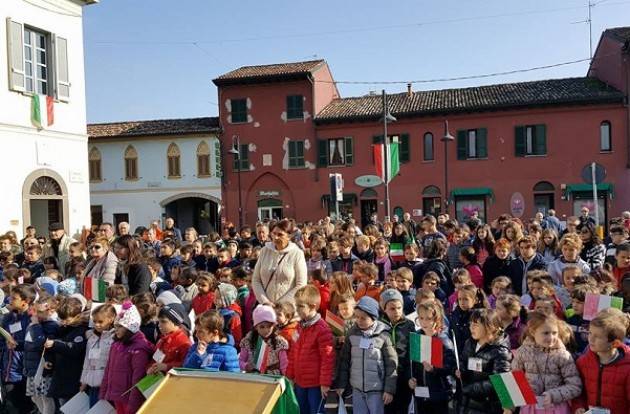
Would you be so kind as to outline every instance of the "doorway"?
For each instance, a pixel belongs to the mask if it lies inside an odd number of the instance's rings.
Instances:
[[[218,205],[213,201],[207,199],[196,197],[184,197],[170,202],[164,206],[165,212],[165,217],[172,217],[175,221],[175,226],[179,228],[183,233],[186,228],[191,227],[195,228],[199,234],[210,234],[220,228],[219,225]]]
[[[260,221],[279,220],[283,218],[283,214],[282,201],[277,199],[264,199],[258,201],[258,218]]]
[[[370,222],[371,216],[375,213],[377,213],[378,207],[378,193],[372,188],[365,188],[360,194],[361,224],[363,229]]]
[[[64,228],[68,229],[68,222],[69,212],[67,194],[67,190],[60,176],[53,171],[44,169],[35,171],[28,176],[24,182],[22,198],[23,202],[23,224],[24,228],[30,225],[34,226],[40,234],[44,234],[51,223],[61,223]]]

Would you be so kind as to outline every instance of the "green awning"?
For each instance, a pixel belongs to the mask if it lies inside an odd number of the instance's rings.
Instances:
[[[567,184],[566,189],[567,193],[584,192],[592,192],[593,188],[592,184],[581,183],[583,184]],[[597,185],[597,190],[600,191],[613,192],[613,184],[609,183],[601,183]]]
[[[351,203],[356,205],[357,199],[357,198],[356,194],[352,193],[343,193],[343,199],[340,203],[349,204]],[[321,203],[326,204],[330,203],[331,198],[330,194],[326,194],[321,196]]]
[[[475,187],[473,188],[456,188],[451,191],[451,198],[465,196],[485,196],[494,197],[492,189],[487,187]]]
[[[272,199],[264,199],[258,201],[258,207],[282,207],[282,200]]]

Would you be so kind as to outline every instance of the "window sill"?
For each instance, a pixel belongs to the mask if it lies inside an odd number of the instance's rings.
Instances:
[[[548,155],[546,154],[527,154],[522,158],[540,158],[545,157]]]
[[[305,118],[303,116],[298,118],[297,117],[295,118],[291,118],[287,117],[287,122],[297,121],[301,121],[303,122]]]
[[[94,180],[89,180],[89,183],[101,183],[104,181],[101,179],[92,179]]]
[[[613,154],[613,151],[611,150],[603,151],[605,150],[600,150],[600,154]]]
[[[297,170],[306,169],[306,166],[289,166],[288,169],[291,170]]]
[[[134,182],[139,181],[139,178],[133,178],[125,177],[125,181],[129,181]]]
[[[490,158],[486,157],[480,158],[480,157],[478,158],[466,158],[462,160],[465,161],[480,161],[487,160]]]
[[[233,125],[243,125],[248,123],[248,121],[246,120],[244,121],[231,121],[230,124]]]
[[[212,176],[209,174],[201,174],[196,176],[198,177],[196,178],[209,178]]]
[[[433,163],[436,161],[434,160],[422,160],[422,163],[429,164],[429,163]]]
[[[172,180],[176,179],[180,179],[183,177],[181,176],[167,176],[167,179]]]

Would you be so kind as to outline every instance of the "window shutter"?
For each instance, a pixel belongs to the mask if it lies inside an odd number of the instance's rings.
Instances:
[[[23,25],[8,18],[7,19],[8,60],[9,82],[9,89],[14,91],[25,92],[24,53],[24,48],[23,41],[24,37],[23,32]]]
[[[399,161],[403,163],[405,162],[409,162],[410,160],[410,149],[409,134],[401,134],[400,137],[400,142],[399,149],[400,147],[399,157]]]
[[[345,165],[349,166],[354,164],[353,163],[353,138],[351,137],[345,137],[344,139],[345,161]]]
[[[328,156],[327,152],[328,148],[328,140],[324,139],[319,139],[317,142],[317,167],[324,168],[322,167],[327,167],[328,161]]]
[[[477,149],[476,147],[477,158],[488,158],[487,143],[487,130],[488,129],[484,128],[477,129],[476,143]]]
[[[526,154],[526,143],[525,126],[515,126],[515,157],[524,157]]]
[[[58,100],[66,102],[69,101],[70,89],[68,61],[68,54],[67,39],[57,36],[53,37],[55,45],[56,67],[55,73],[56,83],[56,96]]]
[[[467,158],[467,131],[465,130],[458,130],[457,133],[457,159],[460,160],[466,160]]]
[[[547,151],[546,144],[546,124],[535,125],[535,136],[534,151],[536,155],[546,155]]]
[[[384,135],[378,135],[373,137],[373,144],[380,144],[384,143],[383,136]]]

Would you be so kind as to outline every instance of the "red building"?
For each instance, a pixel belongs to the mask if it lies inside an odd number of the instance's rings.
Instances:
[[[537,210],[556,209],[559,216],[577,214],[583,205],[593,206],[592,186],[582,179],[584,169],[594,161],[605,169],[606,177],[598,187],[598,202],[606,219],[630,207],[630,193],[626,190],[630,184],[630,110],[627,103],[630,78],[630,28],[616,28],[603,33],[587,77],[548,80],[445,90],[415,91],[388,95],[388,108],[397,121],[388,125],[388,135],[400,143],[400,172],[389,185],[392,215],[408,211],[416,215],[440,212],[448,195],[451,213],[461,219],[475,211],[489,219],[504,212],[531,218]],[[382,99],[379,94],[341,99],[326,61],[317,61],[242,67],[214,79],[218,89],[225,173],[222,194],[224,215],[229,222],[238,223],[238,165],[235,154],[229,152],[234,142],[240,142],[240,191],[244,223],[253,225],[260,217],[294,217],[299,221],[319,219],[335,210],[329,202],[329,173],[342,173],[345,184],[341,212],[365,219],[374,211],[384,217],[384,186],[374,179],[373,144],[382,140]],[[444,194],[444,120],[456,140],[448,145],[449,194]]]

